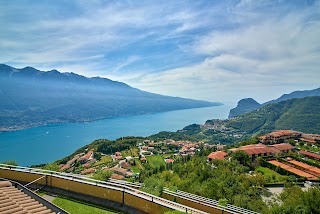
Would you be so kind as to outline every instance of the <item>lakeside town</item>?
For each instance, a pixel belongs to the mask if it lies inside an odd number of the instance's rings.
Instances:
[[[129,149],[116,151],[111,154],[104,154],[98,155],[94,149],[87,149],[85,152],[77,154],[65,164],[59,164],[60,171],[78,173],[82,175],[91,176],[100,171],[110,172],[113,179],[134,181],[138,178],[141,171],[147,168],[152,168],[162,170],[171,168],[175,161],[189,158],[197,153],[205,151],[213,151],[207,157],[208,161],[219,160],[229,160],[234,152],[241,151],[246,153],[252,162],[263,159],[264,163],[263,168],[260,172],[267,168],[278,173],[295,176],[295,180],[300,180],[317,181],[320,176],[320,159],[320,150],[319,146],[320,142],[320,135],[314,134],[308,134],[300,132],[288,130],[279,130],[256,138],[258,142],[254,144],[239,146],[232,148],[228,146],[220,144],[209,144],[201,141],[197,142],[185,141],[177,141],[170,139],[163,140],[158,142],[148,139],[142,140],[135,146]]]

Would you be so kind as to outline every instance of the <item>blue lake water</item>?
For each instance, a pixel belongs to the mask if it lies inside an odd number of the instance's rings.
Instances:
[[[42,126],[13,132],[4,132],[0,133],[0,162],[7,160],[15,160],[21,165],[28,166],[36,164],[52,162],[71,154],[77,149],[85,145],[90,143],[94,140],[103,138],[112,140],[126,136],[148,136],[163,131],[175,131],[193,123],[202,124],[209,119],[226,119],[232,106],[224,105],[220,106],[175,111],[143,115],[116,117],[92,122],[80,123],[74,123],[51,125]]]

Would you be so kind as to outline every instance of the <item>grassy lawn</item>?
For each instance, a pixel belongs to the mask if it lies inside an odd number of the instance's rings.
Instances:
[[[280,174],[268,168],[264,167],[261,167],[261,166],[257,168],[256,171],[261,172],[265,177],[266,183],[278,183],[283,182],[285,181],[287,176],[280,175]]]
[[[165,166],[165,163],[163,159],[160,155],[155,155],[151,156],[146,156],[146,158],[148,162],[149,165],[153,168],[158,168],[162,165]]]
[[[82,202],[72,199],[68,199],[57,197],[52,202],[56,205],[63,209],[71,214],[108,214],[121,213],[114,211],[106,210],[106,208],[104,208],[96,207],[95,205],[87,203],[88,202]]]
[[[112,157],[110,156],[102,156],[100,161],[97,162],[93,165],[95,166],[102,165],[103,164],[112,162]]]
[[[136,166],[131,166],[132,171],[135,173],[140,173],[141,170]]]
[[[135,162],[137,167],[141,170],[143,170],[144,169],[142,165],[140,160],[137,158],[136,157]]]
[[[131,156],[132,157],[137,157],[138,155],[138,148],[132,148],[128,150],[125,150],[121,152],[123,157]]]

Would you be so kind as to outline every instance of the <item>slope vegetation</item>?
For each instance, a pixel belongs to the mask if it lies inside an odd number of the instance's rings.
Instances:
[[[309,133],[320,133],[320,97],[316,96],[317,97],[307,97],[299,99],[292,99],[273,104],[269,104],[263,107],[233,119],[230,119],[226,124],[227,126],[244,132],[251,133],[258,133],[258,134],[272,131],[276,129],[290,129],[304,132]]]

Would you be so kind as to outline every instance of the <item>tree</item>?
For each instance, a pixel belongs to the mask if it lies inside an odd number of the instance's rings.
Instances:
[[[1,163],[1,164],[5,164],[9,165],[18,166],[19,164],[14,160],[10,160],[2,162]]]
[[[60,168],[58,164],[56,163],[50,163],[46,164],[43,168],[43,169],[53,171],[60,171]]]
[[[93,175],[93,179],[104,181],[106,181],[111,177],[112,173],[112,171],[108,170],[101,170],[99,171]]]
[[[251,166],[250,158],[248,154],[245,152],[241,150],[237,150],[239,151],[234,152],[231,157],[236,160],[240,162],[240,164],[244,165],[245,166]]]
[[[224,208],[225,209],[226,208],[228,204],[228,200],[226,198],[222,198],[218,200],[218,204],[219,206]]]
[[[162,192],[165,185],[164,180],[158,177],[153,176],[144,180],[144,184],[141,190],[148,193],[152,194],[156,196],[160,196]]]

